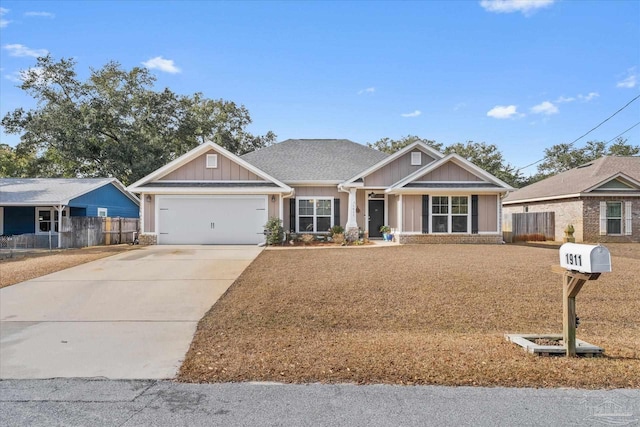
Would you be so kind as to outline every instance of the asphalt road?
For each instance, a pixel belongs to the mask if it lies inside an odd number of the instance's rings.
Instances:
[[[0,425],[7,426],[264,426],[490,426],[640,425],[640,390],[612,390],[536,389],[369,385],[288,385],[265,383],[183,384],[167,381],[145,380],[52,379],[48,380],[0,380]]]

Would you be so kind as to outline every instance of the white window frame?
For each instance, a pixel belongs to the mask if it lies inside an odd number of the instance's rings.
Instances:
[[[449,218],[451,210],[451,198],[448,196],[440,195],[436,195],[429,198],[429,211],[430,215],[429,222],[430,233],[437,234],[450,234],[451,227]],[[433,210],[434,202],[435,197],[439,198],[446,197],[447,199],[447,213],[445,214],[440,213],[434,214]],[[444,231],[433,231],[433,221],[434,217],[443,217],[447,218],[447,230],[443,232]],[[443,204],[439,203],[434,206],[446,206]]]
[[[413,151],[415,152],[411,152],[411,166],[421,166],[422,164],[421,158],[422,153],[418,151]]]
[[[429,234],[470,234],[471,226],[471,195],[444,195],[438,194],[429,196]],[[433,214],[433,200],[437,197],[447,197],[447,214]],[[467,214],[453,214],[453,197],[465,198],[467,201]],[[467,231],[457,232],[453,232],[453,223],[452,218],[455,216],[465,216],[467,219]],[[447,217],[447,231],[445,232],[433,230],[433,216],[438,216]]]
[[[607,201],[606,204],[607,208],[606,211],[607,235],[619,236],[624,234],[624,216],[623,207],[624,205],[622,201]],[[609,217],[608,206],[611,204],[618,204],[620,207],[620,217]],[[619,226],[620,232],[618,233],[610,233],[609,220],[615,220],[619,222]]]
[[[108,208],[97,207],[97,216],[100,217],[107,217],[108,215]]]
[[[470,209],[470,201],[468,196],[450,196],[450,221],[451,225],[450,229],[452,234],[469,234],[469,229],[470,229],[469,225]],[[458,217],[466,217],[466,231],[453,231],[453,216]],[[459,206],[466,206],[467,213],[463,214],[457,213],[457,214],[453,212],[453,198],[466,199],[466,205],[460,203]]]
[[[207,154],[206,157],[206,168],[211,168],[211,169],[219,167],[218,166],[218,155],[216,154]]]
[[[334,199],[329,197],[296,197],[296,233],[305,233],[316,234],[327,233],[329,230],[317,230],[317,218],[330,216],[330,227],[334,227]],[[303,215],[301,216],[307,218],[312,217],[313,231],[301,230],[300,227],[300,201],[312,201],[313,211],[313,215]],[[330,215],[317,215],[317,206],[316,202],[321,200],[329,201],[331,209]]]
[[[56,217],[58,210],[57,208],[49,206],[36,206],[35,209],[35,234],[49,234],[49,231],[41,231],[40,226],[39,211],[50,211],[50,220],[47,222],[51,223],[50,228],[52,234],[58,234],[58,231],[56,231],[56,227],[58,226],[58,222]],[[69,209],[67,206],[62,212],[63,217],[69,217]]]

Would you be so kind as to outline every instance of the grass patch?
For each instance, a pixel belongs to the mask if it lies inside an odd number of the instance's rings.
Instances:
[[[181,382],[274,381],[291,383],[324,382],[463,385],[528,387],[632,388],[640,387],[640,298],[638,253],[640,244],[611,248],[614,271],[586,284],[577,298],[577,312],[581,319],[577,337],[604,348],[606,357],[570,359],[560,357],[544,358],[530,355],[503,338],[504,333],[562,333],[562,299],[561,276],[551,272],[550,265],[559,263],[557,249],[502,245],[431,245],[352,249],[264,251],[201,321],[178,378]]]

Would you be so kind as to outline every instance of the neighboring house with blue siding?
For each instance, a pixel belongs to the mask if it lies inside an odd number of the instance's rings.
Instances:
[[[91,216],[139,218],[139,200],[131,193],[115,178],[88,178],[84,179],[48,178],[1,178],[0,183],[0,235],[15,235],[31,233],[40,234],[58,233],[63,217]]]

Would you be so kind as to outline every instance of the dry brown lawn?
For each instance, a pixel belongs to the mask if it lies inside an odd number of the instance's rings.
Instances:
[[[557,249],[504,245],[440,245],[264,251],[202,319],[178,377],[185,382],[270,381],[293,383],[323,382],[462,385],[526,387],[640,388],[640,244],[610,245],[614,271],[586,284],[577,298],[577,312],[582,321],[576,336],[606,349],[603,358],[538,357],[505,340],[504,333],[562,333],[562,301],[561,276],[551,272],[551,265],[559,263]]]
[[[140,247],[123,244],[122,245],[87,247],[89,248],[57,250],[46,252],[46,251],[21,254],[17,254],[14,258],[0,259],[0,288],[8,286],[68,268],[91,261],[113,255],[120,252],[134,249]]]

